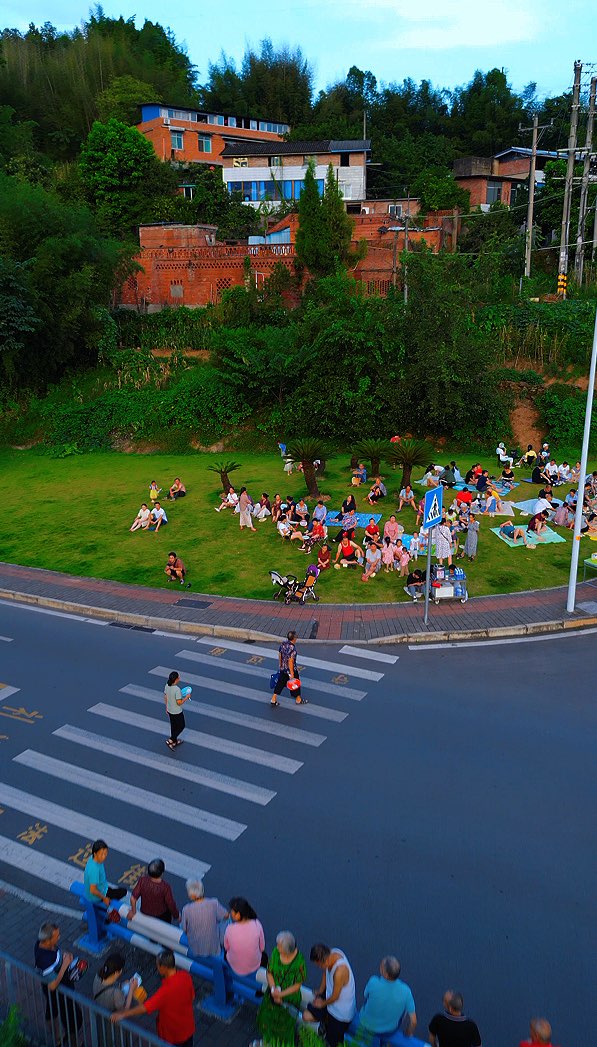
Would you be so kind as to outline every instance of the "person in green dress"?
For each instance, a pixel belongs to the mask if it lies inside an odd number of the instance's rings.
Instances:
[[[277,935],[276,944],[267,967],[267,988],[257,1015],[257,1024],[265,1045],[272,1042],[293,1044],[295,1036],[295,1015],[287,1009],[285,1005],[291,1005],[296,1008],[301,1008],[301,987],[308,977],[304,957],[298,949],[294,935],[288,931],[282,931]]]

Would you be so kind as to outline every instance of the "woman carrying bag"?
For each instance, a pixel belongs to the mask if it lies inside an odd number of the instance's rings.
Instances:
[[[175,670],[170,673],[164,690],[165,706],[170,722],[171,733],[166,743],[172,751],[183,742],[179,737],[186,725],[182,707],[184,703],[190,700],[191,688],[187,686],[181,690],[179,686],[180,680],[179,673]]]

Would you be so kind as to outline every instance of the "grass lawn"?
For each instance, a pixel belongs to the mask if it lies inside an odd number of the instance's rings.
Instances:
[[[219,500],[219,478],[205,468],[221,457],[198,453],[186,456],[101,453],[56,460],[35,451],[0,451],[0,467],[4,485],[2,524],[0,528],[0,560],[149,586],[168,586],[163,570],[169,550],[174,549],[186,563],[194,591],[231,596],[270,598],[273,590],[267,573],[272,568],[301,575],[310,560],[293,544],[281,542],[271,522],[256,524],[257,534],[239,530],[238,516],[213,511]],[[558,529],[567,541],[528,552],[524,547],[510,549],[489,531],[501,521],[482,518],[477,561],[466,566],[471,596],[553,586],[568,582],[571,532]],[[317,585],[323,601],[344,603],[406,600],[399,574],[381,575],[364,585],[360,581],[360,572],[349,570],[324,572]],[[230,476],[237,489],[244,483],[256,500],[263,490],[299,496],[305,492],[302,473],[286,478],[279,455],[239,453],[231,456],[244,467]],[[176,474],[181,476],[187,487],[187,497],[174,503],[164,502],[170,523],[158,533],[140,531],[129,534],[130,526],[154,478],[166,491]],[[320,490],[333,496],[328,507],[338,508],[349,488],[348,456],[331,460]],[[383,506],[381,527],[392,511],[401,473],[385,469],[389,497]],[[536,494],[537,488],[522,483],[511,496],[517,502]],[[414,529],[414,512],[408,507],[398,516],[408,534]],[[580,561],[597,549],[597,543],[582,538]],[[357,493],[358,510],[367,511],[366,490]],[[474,456],[457,455],[463,474]],[[494,471],[493,455],[482,463]],[[442,449],[442,461],[452,453]]]

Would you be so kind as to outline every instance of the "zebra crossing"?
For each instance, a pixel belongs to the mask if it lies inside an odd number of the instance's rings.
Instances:
[[[73,722],[59,723],[41,745],[25,748],[3,764],[0,774],[0,862],[35,885],[37,895],[44,895],[48,886],[66,892],[72,880],[80,880],[93,838],[105,838],[110,846],[108,873],[112,881],[131,886],[149,859],[161,855],[171,878],[203,877],[229,857],[229,847],[249,830],[259,809],[267,809],[294,776],[305,772],[311,754],[331,744],[356,705],[368,696],[359,686],[373,686],[383,678],[385,668],[399,660],[397,656],[344,645],[332,659],[299,655],[303,690],[310,703],[299,706],[286,702],[274,715],[269,707],[269,677],[277,662],[277,648],[226,640],[184,637],[182,648],[169,655],[171,666],[148,664],[145,674],[83,705]],[[193,700],[185,705],[184,747],[169,755],[163,748],[168,732],[162,689],[151,685],[158,677],[162,685],[175,664],[184,683],[194,686]],[[27,830],[14,833],[23,823],[23,815],[34,820]]]

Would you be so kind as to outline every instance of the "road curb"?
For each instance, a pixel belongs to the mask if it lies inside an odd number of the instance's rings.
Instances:
[[[197,635],[234,639],[279,642],[280,632],[269,633],[256,630],[182,621],[107,608],[96,607],[8,589],[0,588],[0,598],[81,617],[104,620],[143,629],[183,635]],[[403,633],[370,638],[366,640],[354,639],[348,641],[354,646],[405,644],[421,646],[432,643],[450,643],[524,637],[554,633],[575,631],[597,625],[597,615],[574,619],[557,619],[544,622],[473,630],[469,629],[455,631]],[[300,643],[317,645],[345,641],[339,640],[301,638]]]

